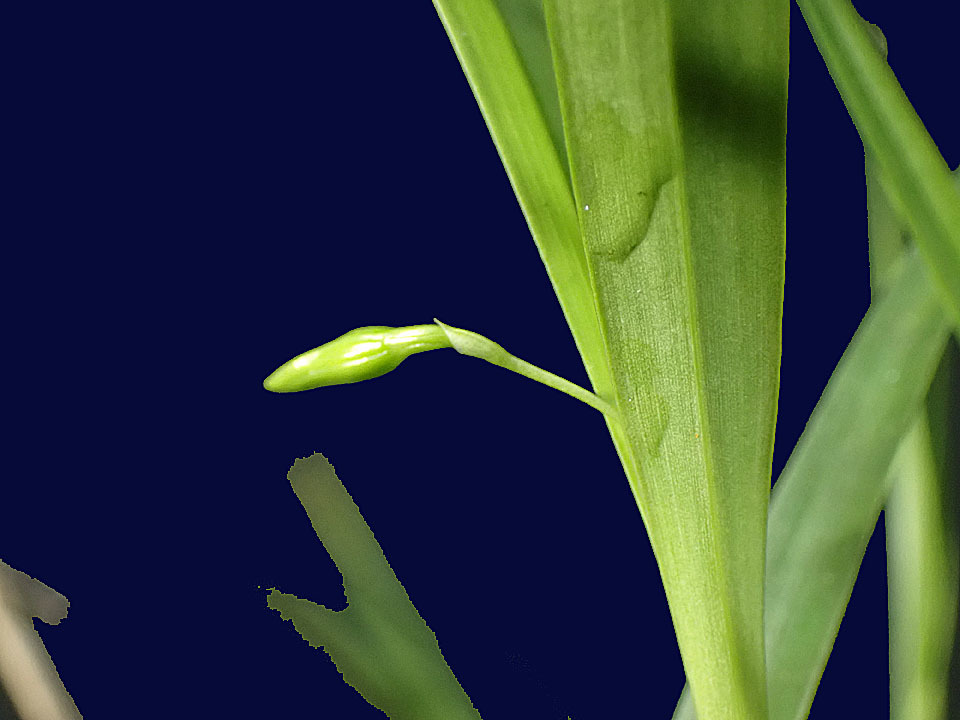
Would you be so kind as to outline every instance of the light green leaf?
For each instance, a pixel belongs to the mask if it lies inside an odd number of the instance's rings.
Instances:
[[[611,385],[598,320],[562,145],[558,104],[545,28],[539,0],[433,0],[474,93],[518,199],[591,380],[599,396],[608,397]]]
[[[548,0],[544,3],[553,50],[572,181],[607,354],[616,382],[613,399],[623,417],[623,434],[614,436],[658,559],[685,666],[704,716],[712,718],[765,718],[762,606],[765,524],[778,385],[784,246],[784,160],[788,3],[779,1],[707,3],[622,0]]]
[[[770,720],[798,720],[806,717],[846,607],[867,544],[889,490],[886,473],[898,443],[911,424],[930,383],[950,328],[921,258],[913,255],[902,262],[889,293],[871,306],[827,386],[771,497],[767,547],[765,623]],[[685,692],[673,717],[677,720],[690,720],[696,716]]]
[[[930,264],[932,275],[942,293],[945,304],[955,322],[960,323],[960,195],[950,178],[949,169],[903,91],[872,35],[869,25],[862,20],[848,0],[796,0],[868,152],[881,168],[886,187],[896,207],[908,221],[919,249]]]
[[[310,601],[273,589],[269,594],[266,603],[286,620],[291,620],[299,634],[312,646],[321,648],[331,657],[344,679],[368,701],[393,720],[480,720],[480,717],[443,658],[435,636],[422,619],[390,567],[374,535],[327,460],[318,453],[297,461],[287,475],[317,534],[344,577],[344,588],[348,605],[343,611],[334,611]]]
[[[955,636],[958,602],[958,558],[956,524],[950,520],[946,468],[938,463],[926,410],[901,444],[891,469],[892,490],[885,507],[889,595],[891,720],[947,720],[950,662]],[[958,425],[954,422],[946,425],[956,431]],[[957,370],[954,361],[946,372]]]
[[[877,298],[884,286],[888,285],[906,246],[907,232],[888,197],[880,180],[882,173],[880,166],[870,153],[865,152],[865,166],[867,181],[867,211],[871,292]]]
[[[529,80],[555,149],[565,169],[567,164],[560,108],[551,55],[551,51],[541,0],[495,0],[495,5],[499,10],[519,55],[522,67]]]
[[[900,444],[888,475],[891,492],[884,506],[886,535],[890,647],[890,717],[894,720],[947,720],[950,658],[955,636],[960,576],[956,522],[951,522],[949,448],[954,445],[960,412],[953,404],[958,367],[955,351],[945,353],[927,399],[915,423]],[[868,151],[866,159],[868,219],[873,295],[879,298],[888,287],[895,265],[891,258],[900,253],[910,234],[884,191],[881,168]],[[960,182],[960,173],[954,172],[954,180]],[[937,428],[937,434],[931,434],[930,426]]]

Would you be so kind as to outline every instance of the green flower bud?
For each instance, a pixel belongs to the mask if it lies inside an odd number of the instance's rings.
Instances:
[[[294,392],[332,385],[352,383],[381,376],[395,368],[410,354],[451,346],[446,334],[436,325],[420,325],[399,328],[372,326],[357,328],[321,346],[297,356],[284,364],[264,380],[264,389],[280,393]]]
[[[394,328],[383,326],[371,326],[355,329],[321,346],[297,356],[273,372],[263,383],[266,390],[281,393],[295,392],[331,385],[352,383],[381,376],[395,368],[410,355],[434,349],[452,348],[464,355],[478,358],[512,371],[570,395],[607,415],[616,415],[615,409],[604,400],[585,389],[512,355],[498,344],[479,334],[450,326],[435,320],[435,324]]]

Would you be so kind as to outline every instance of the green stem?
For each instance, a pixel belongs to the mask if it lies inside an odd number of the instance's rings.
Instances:
[[[593,393],[567,380],[516,357],[508,352],[500,345],[476,333],[447,325],[435,319],[435,323],[446,336],[450,346],[462,354],[481,359],[519,374],[523,376],[560,391],[583,402],[613,419],[617,419],[618,415],[614,407]]]

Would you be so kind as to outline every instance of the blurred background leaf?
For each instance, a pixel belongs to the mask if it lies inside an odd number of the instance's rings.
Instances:
[[[890,717],[894,720],[945,720],[949,718],[951,654],[955,645],[960,587],[957,489],[960,484],[957,439],[960,435],[960,369],[956,342],[949,342],[927,397],[914,425],[901,442],[889,471],[890,494],[884,506],[886,536],[890,643]],[[867,149],[866,158],[868,225],[870,240],[871,284],[875,298],[887,292],[894,272],[896,255],[913,245],[907,223],[899,217],[885,189],[881,167]],[[960,172],[954,171],[954,182],[960,185]]]
[[[771,496],[767,553],[765,626],[770,708],[770,717],[775,720],[803,719],[807,716],[860,567],[861,560],[890,488],[887,473],[898,443],[910,427],[934,374],[950,329],[920,256],[901,257],[894,284],[886,295],[872,305],[830,381]],[[695,718],[689,699],[682,697],[674,718]]]
[[[313,647],[321,648],[329,655],[347,683],[393,720],[479,720],[480,716],[457,681],[441,653],[435,636],[421,617],[387,561],[373,533],[325,457],[318,453],[296,461],[287,476],[317,535],[343,575],[348,607],[340,612],[277,590],[270,590],[266,603],[286,620],[291,620],[298,633]],[[317,713],[324,713],[323,697],[318,697]]]
[[[798,4],[867,150],[883,178],[889,198],[909,223],[917,246],[930,264],[931,274],[955,323],[960,323],[960,192],[953,182],[947,165],[904,92],[877,43],[874,33],[848,0],[798,0]]]

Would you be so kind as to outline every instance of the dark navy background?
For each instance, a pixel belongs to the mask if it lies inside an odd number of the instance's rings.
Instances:
[[[13,181],[4,254],[6,416],[0,552],[4,560],[59,589],[72,601],[68,620],[41,633],[78,708],[89,718],[184,716],[382,718],[343,682],[330,662],[264,606],[265,588],[275,586],[336,607],[344,603],[339,575],[317,540],[284,477],[294,458],[320,450],[332,460],[465,688],[485,718],[668,718],[684,680],[656,567],[635,507],[599,414],[559,393],[452,352],[426,354],[378,381],[292,396],[269,395],[259,383],[282,360],[359,325],[445,321],[487,334],[521,357],[583,384],[585,374],[482,119],[430,2],[411,3],[50,5],[4,23],[13,46],[5,97],[7,169]],[[869,302],[862,145],[794,7],[788,147],[788,247],[783,369],[775,474],[779,471]],[[881,534],[872,542],[811,717],[838,718],[853,696],[863,717],[880,717],[887,707],[885,562]],[[960,162],[960,135],[944,78],[929,69],[954,62],[954,26],[938,2],[904,7],[873,2],[870,17],[888,36],[892,66],[951,166]]]

